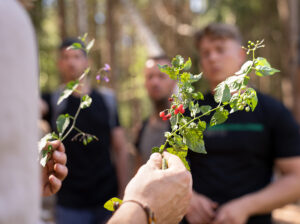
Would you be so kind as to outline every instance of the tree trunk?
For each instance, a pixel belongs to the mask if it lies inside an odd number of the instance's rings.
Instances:
[[[65,8],[65,4],[64,0],[58,0],[58,7],[59,23],[59,30],[61,39],[65,39],[67,37],[66,22]]]

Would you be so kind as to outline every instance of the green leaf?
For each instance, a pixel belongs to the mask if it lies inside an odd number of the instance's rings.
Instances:
[[[189,82],[191,78],[191,74],[187,72],[185,72],[181,74],[180,77],[181,82],[184,83]]]
[[[247,74],[250,70],[251,72],[251,68],[253,64],[253,61],[247,60],[249,61],[247,61],[242,65],[240,70],[234,74],[238,75],[245,74]]]
[[[206,130],[206,122],[204,121],[199,121],[198,124],[198,129],[203,132],[204,131]]]
[[[184,70],[189,70],[191,68],[192,64],[190,57],[185,63],[183,67]]]
[[[157,151],[157,154],[160,150],[159,147],[153,147],[152,149],[152,153],[156,153]]]
[[[197,75],[192,75],[191,73],[191,82],[193,83],[199,81],[202,77],[202,73],[201,73]]]
[[[192,117],[195,117],[197,113],[198,114],[200,112],[200,108],[198,103],[194,104],[194,103],[192,100],[189,105],[189,109]]]
[[[87,54],[93,46],[95,42],[95,39],[94,39],[92,40],[88,43],[88,44],[86,48]]]
[[[272,68],[268,61],[265,58],[259,57],[257,58],[256,58],[254,66],[255,66],[255,74],[259,76],[269,76],[275,74],[276,72],[280,72],[280,71],[274,68]]]
[[[206,153],[205,147],[203,139],[203,132],[197,129],[187,129],[183,134],[183,141],[188,147],[190,149],[195,152],[200,153]]]
[[[216,111],[212,117],[210,122],[210,126],[212,126],[223,123],[228,119],[228,114],[229,114],[228,110],[227,110],[222,107],[220,107],[220,108],[216,110]]]
[[[172,64],[175,68],[180,69],[183,67],[184,63],[184,58],[182,56],[178,55],[176,55],[176,57],[172,59]]]
[[[211,110],[211,106],[207,105],[202,105],[204,106],[200,106],[200,111],[204,114]]]
[[[122,204],[122,200],[118,198],[114,197],[110,199],[104,204],[104,208],[110,211],[115,211],[114,203],[118,203],[120,205]]]
[[[47,149],[43,149],[41,152],[41,156],[40,163],[43,167],[45,167],[50,158],[51,155],[49,154],[51,153],[53,149],[52,145],[48,145],[48,148]]]
[[[228,86],[225,82],[225,81],[217,85],[217,88],[216,86],[215,91],[214,98],[217,103],[223,102],[227,102],[230,101],[231,95],[230,90]]]
[[[202,93],[200,92],[196,92],[198,93],[193,93],[192,96],[195,100],[204,100],[204,97]]]
[[[67,83],[66,88],[62,93],[58,100],[57,105],[59,105],[63,100],[67,98],[75,91],[79,84],[79,81],[77,80],[75,81],[69,81],[71,82]]]
[[[74,50],[83,49],[82,45],[79,43],[73,43],[72,45],[67,48],[67,50],[73,49]]]
[[[81,100],[80,107],[82,109],[84,109],[90,107],[90,106],[92,102],[92,98],[88,95],[84,95]]]
[[[69,125],[70,123],[70,119],[69,114],[62,114],[57,118],[56,123],[57,129],[60,135],[61,136],[65,131]]]
[[[176,80],[177,80],[178,72],[179,71],[176,71],[167,65],[159,65],[158,63],[158,66],[161,72],[162,72],[168,75],[171,79]]]
[[[248,84],[244,82],[248,81],[248,76],[242,75],[234,75],[232,76],[231,76],[225,80],[225,82],[228,86],[230,90],[230,92],[234,92],[240,89],[242,85],[244,85]]]
[[[188,163],[186,159],[187,154],[187,150],[178,150],[178,151],[173,148],[167,148],[166,150],[170,153],[175,155],[179,157],[183,163],[185,165],[186,169],[190,171],[190,168]]]
[[[49,133],[47,134],[43,137],[42,137],[38,143],[38,147],[40,153],[41,152],[47,144],[48,141],[52,139],[52,135],[53,134]]]
[[[253,112],[256,107],[258,102],[256,91],[252,88],[248,88],[245,93],[248,97],[246,101],[247,103],[250,107]]]

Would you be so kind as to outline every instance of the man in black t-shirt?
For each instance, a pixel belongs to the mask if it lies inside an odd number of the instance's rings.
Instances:
[[[230,115],[228,120],[223,124],[211,127],[204,133],[207,155],[199,154],[189,151],[188,158],[190,162],[193,181],[193,187],[194,191],[190,207],[186,216],[188,223],[195,224],[271,224],[271,211],[276,208],[299,199],[300,195],[300,144],[299,127],[289,111],[280,103],[268,96],[258,93],[258,105],[254,112],[240,111]],[[209,81],[211,93],[218,84],[237,71],[244,62],[246,57],[244,51],[241,47],[241,36],[235,27],[223,24],[211,24],[196,34],[196,42],[204,77]],[[205,97],[205,101],[199,101],[203,105],[216,106],[213,96],[210,92]],[[274,166],[282,173],[280,178],[274,181],[271,180]],[[209,122],[209,116],[206,121]]]
[[[56,127],[55,121],[58,115],[67,113],[74,116],[80,103],[80,95],[89,94],[93,101],[90,107],[81,111],[76,122],[76,127],[82,131],[99,137],[99,141],[93,141],[86,146],[77,141],[71,141],[77,133],[74,129],[64,141],[68,160],[67,165],[69,173],[57,195],[56,220],[56,224],[94,224],[103,223],[109,218],[110,213],[103,208],[104,203],[110,198],[118,195],[122,195],[126,183],[127,173],[126,143],[123,132],[119,124],[116,106],[110,94],[91,89],[87,79],[84,79],[76,92],[64,101],[58,106],[55,105],[62,90],[59,90],[51,94],[46,94],[42,97],[47,103],[49,108],[47,113],[43,115],[55,131]],[[76,39],[67,39],[61,44],[58,64],[63,83],[67,83],[78,78],[88,66],[88,59],[86,53],[82,50],[66,49],[74,43],[84,44]],[[112,162],[110,149],[113,149],[114,163]]]

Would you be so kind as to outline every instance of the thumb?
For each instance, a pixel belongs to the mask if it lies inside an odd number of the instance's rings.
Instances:
[[[148,161],[147,162],[147,166],[149,166],[155,169],[161,169],[162,165],[162,158],[161,154],[157,153],[153,153],[150,157]]]

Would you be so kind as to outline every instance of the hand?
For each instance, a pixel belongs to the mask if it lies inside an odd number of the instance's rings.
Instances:
[[[218,206],[218,204],[205,196],[200,194],[195,193],[194,191],[193,194],[191,202],[188,211],[186,215],[186,218],[190,224],[206,224],[210,223],[214,219],[216,214],[215,210]]]
[[[147,163],[141,167],[133,179],[130,181],[125,190],[124,201],[133,199],[138,201],[145,205],[148,205],[154,213],[158,223],[163,224],[171,224],[178,223],[183,217],[187,210],[192,194],[192,180],[190,172],[186,170],[185,166],[177,156],[164,152],[163,156],[167,161],[169,167],[165,170],[161,170],[162,164],[162,156],[157,153],[152,154]]]
[[[220,208],[217,212],[216,218],[213,220],[212,224],[245,224],[250,216],[248,212],[248,209],[246,205],[242,199],[237,199],[229,202],[220,207]]]
[[[68,170],[66,166],[67,157],[66,157],[64,145],[59,141],[54,141],[50,143],[48,143],[52,145],[54,151],[50,159],[45,166],[42,171],[42,192],[43,196],[50,196],[58,192],[61,187],[62,182],[65,178],[67,176]]]

